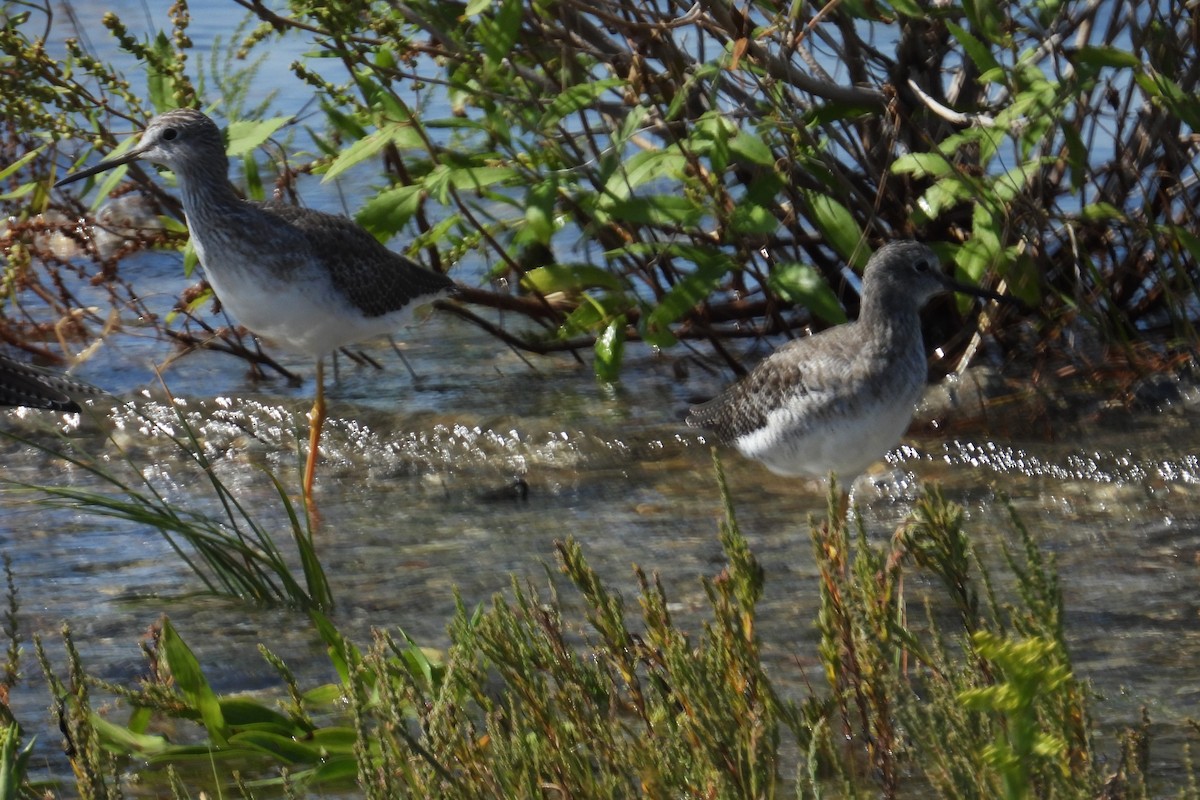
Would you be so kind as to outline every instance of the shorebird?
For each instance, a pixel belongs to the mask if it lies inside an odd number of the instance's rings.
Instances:
[[[780,346],[745,377],[708,402],[690,409],[687,424],[712,431],[748,458],[758,460],[777,475],[824,478],[831,472],[849,484],[897,444],[910,422],[927,378],[927,360],[918,313],[930,298],[945,291],[958,291],[999,300],[1002,295],[956,282],[942,274],[937,257],[927,246],[913,241],[897,241],[884,245],[868,261],[863,278],[859,319]]]
[[[0,354],[0,405],[51,410],[78,413],[81,409],[71,395],[76,394],[96,395],[100,392],[96,388],[74,380],[67,376],[48,372]]]
[[[277,202],[260,203],[243,200],[228,179],[229,164],[220,130],[209,117],[193,109],[177,109],[154,117],[131,150],[57,181],[57,187],[139,160],[168,167],[177,178],[191,240],[208,281],[223,306],[253,334],[316,359],[315,400],[310,415],[309,449],[303,480],[303,495],[310,507],[320,433],[325,419],[323,357],[338,348],[395,331],[410,318],[414,308],[452,292],[452,280],[384,247],[367,230],[345,217]]]

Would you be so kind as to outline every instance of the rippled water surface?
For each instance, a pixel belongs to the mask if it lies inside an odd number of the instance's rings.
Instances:
[[[363,643],[372,627],[401,628],[423,645],[442,646],[457,590],[470,607],[506,589],[513,573],[543,582],[555,540],[574,535],[601,576],[628,594],[633,592],[632,563],[661,572],[677,620],[698,626],[706,605],[699,578],[720,571],[719,506],[708,444],[678,422],[690,401],[714,393],[730,376],[677,350],[663,356],[633,348],[620,386],[601,386],[571,355],[525,359],[459,321],[438,315],[402,335],[415,380],[382,343],[368,348],[385,370],[342,363],[329,388],[330,411],[317,483],[319,553],[334,586],[337,625]],[[904,517],[922,481],[940,481],[950,498],[965,506],[972,540],[1001,575],[1001,545],[1012,535],[1003,496],[1058,561],[1075,664],[1100,690],[1096,721],[1107,731],[1135,722],[1146,704],[1167,745],[1161,757],[1176,764],[1185,718],[1200,716],[1200,453],[1196,406],[1186,396],[1160,408],[1126,413],[1095,393],[1068,414],[1018,388],[1011,399],[923,414],[889,464],[856,484],[855,497],[873,539],[884,540]],[[278,690],[278,680],[255,650],[260,641],[288,661],[305,687],[334,677],[304,615],[199,595],[200,585],[157,531],[77,510],[47,508],[21,482],[109,491],[85,471],[23,442],[0,437],[6,483],[0,486],[0,549],[13,560],[23,634],[43,636],[59,669],[63,664],[58,628],[68,621],[90,672],[102,678],[130,683],[145,670],[137,641],[166,612],[201,660],[218,691]],[[77,427],[50,413],[18,411],[0,413],[0,427],[12,434],[100,461],[121,474],[144,477],[182,510],[218,514],[214,495],[167,434],[182,434],[177,412],[195,429],[219,476],[260,520],[283,534],[285,517],[267,472],[298,492],[305,413],[312,397],[312,364],[272,350],[307,381],[300,386],[249,377],[243,363],[217,353],[191,353],[163,371],[173,404],[155,374],[173,348],[128,317],[76,374],[114,393],[90,405]],[[724,460],[741,527],[768,572],[759,628],[773,675],[797,695],[823,680],[815,668],[817,591],[807,520],[826,508],[820,486],[779,478],[727,451]],[[12,704],[27,731],[38,734],[37,764],[45,773],[67,774],[47,696],[28,646],[24,682]],[[183,283],[179,259],[153,253],[126,260],[120,268],[155,312],[168,312]],[[193,39],[229,34],[195,2]],[[518,477],[530,487],[523,502],[504,490]],[[278,104],[293,114],[307,98]],[[321,208],[321,195],[308,191],[305,202]],[[102,13],[77,3],[81,18]]]
[[[512,572],[542,581],[555,539],[574,535],[604,579],[632,593],[632,563],[661,572],[678,619],[698,624],[706,606],[698,578],[721,569],[716,527],[719,506],[707,443],[677,422],[691,398],[714,391],[726,378],[682,353],[663,356],[634,351],[625,382],[603,387],[569,356],[527,362],[456,320],[437,315],[405,335],[415,382],[384,345],[371,349],[385,370],[344,364],[330,388],[331,416],[318,475],[319,549],[339,604],[334,618],[345,631],[365,642],[371,627],[401,628],[425,645],[443,646],[456,588],[470,606],[506,589]],[[855,496],[873,538],[888,537],[906,513],[920,481],[939,481],[967,509],[969,530],[987,559],[999,568],[1001,543],[1011,535],[1002,494],[1059,562],[1076,665],[1105,695],[1095,711],[1106,729],[1133,722],[1144,703],[1172,741],[1185,718],[1200,713],[1195,667],[1200,651],[1200,521],[1194,412],[1184,403],[1142,413],[1106,412],[1097,400],[1096,413],[1060,420],[1020,404],[992,403],[983,410],[951,409],[920,417],[907,441],[876,474],[856,483]],[[69,620],[89,669],[101,677],[128,682],[143,671],[138,636],[167,611],[221,691],[274,689],[278,683],[254,647],[261,641],[290,662],[307,686],[334,677],[302,614],[193,595],[201,587],[155,531],[77,511],[47,509],[11,485],[1,492],[0,546],[13,559],[25,633],[45,636],[57,653],[58,626]],[[213,496],[166,433],[180,434],[179,413],[195,428],[220,477],[259,518],[284,533],[284,517],[266,470],[293,488],[299,485],[297,435],[304,436],[311,386],[251,380],[232,358],[200,353],[178,362],[164,377],[176,399],[173,408],[160,389],[130,387],[119,399],[99,401],[58,441],[61,416],[9,411],[3,421],[8,431],[138,472],[184,510],[218,513]],[[760,627],[767,659],[781,682],[802,695],[806,678],[820,685],[815,658],[816,589],[806,519],[824,510],[825,497],[817,485],[781,479],[727,451],[725,461],[740,522],[768,573]],[[17,441],[3,443],[6,476],[12,481],[103,489],[83,471]],[[47,700],[29,660],[30,681],[14,705],[28,726],[45,719]],[[52,725],[39,750],[50,769],[61,772]],[[529,484],[524,502],[504,490],[517,476]],[[291,365],[307,376],[313,371],[301,360]]]

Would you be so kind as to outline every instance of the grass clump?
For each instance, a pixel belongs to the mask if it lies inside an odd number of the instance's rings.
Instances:
[[[93,477],[101,489],[58,485],[8,484],[38,493],[46,504],[97,516],[116,519],[157,530],[184,564],[197,576],[208,593],[265,603],[329,611],[334,605],[333,593],[315,548],[312,526],[307,514],[300,515],[277,476],[266,472],[277,493],[286,519],[285,530],[295,549],[290,555],[281,548],[270,526],[260,521],[217,475],[214,462],[206,455],[196,430],[176,405],[172,404],[174,420],[183,434],[176,434],[172,427],[146,414],[140,414],[149,429],[168,438],[181,454],[180,470],[194,470],[194,475],[177,474],[176,480],[194,479],[209,484],[220,515],[182,509],[171,501],[114,441],[130,469],[121,472],[106,461],[70,449],[41,443],[5,431],[0,434],[68,462]]]
[[[895,544],[911,556],[914,563],[935,573],[960,621],[951,637],[928,616],[922,644],[913,651],[920,656],[921,672],[912,676],[912,691],[925,702],[907,704],[900,716],[915,740],[924,742],[924,774],[941,796],[955,797],[969,791],[981,796],[1008,798],[1098,796],[1106,782],[1126,780],[1125,767],[1105,774],[1092,741],[1088,687],[1073,674],[1063,623],[1064,607],[1054,563],[1041,552],[1028,530],[1012,515],[1017,547],[1004,545],[1004,560],[1012,576],[1012,602],[1000,603],[987,570],[976,554],[963,528],[963,509],[946,502],[937,489],[931,487],[917,505],[910,523],[899,533]]]
[[[449,625],[450,647],[434,654],[401,633],[377,630],[364,648],[342,635],[333,619],[313,610],[308,616],[326,648],[338,680],[316,688],[301,688],[283,661],[261,647],[286,689],[281,703],[215,694],[198,659],[167,619],[150,648],[150,675],[136,687],[113,686],[88,677],[68,635],[68,678],[57,680],[39,641],[38,653],[51,684],[79,793],[87,797],[122,797],[118,770],[132,758],[147,761],[141,781],[163,780],[181,797],[185,786],[236,787],[243,797],[333,791],[352,785],[367,798],[587,797],[680,797],[713,798],[840,797],[1147,798],[1148,723],[1142,720],[1117,743],[1117,757],[1107,764],[1093,742],[1088,689],[1072,669],[1063,627],[1063,604],[1054,567],[1019,521],[1004,552],[1004,579],[992,576],[963,527],[963,512],[930,487],[893,538],[870,540],[859,519],[842,514],[832,492],[829,516],[812,526],[821,598],[816,617],[816,657],[828,684],[797,697],[798,680],[764,666],[756,618],[765,576],[740,530],[718,465],[725,516],[718,532],[727,563],[715,576],[702,578],[709,608],[691,632],[675,618],[659,577],[635,566],[637,602],[631,605],[591,568],[580,543],[569,538],[556,544],[558,575],[548,570],[546,583],[517,579],[488,605],[472,609],[462,602]],[[904,578],[918,569],[937,578],[914,623]],[[115,695],[129,711],[127,722],[92,711],[91,692]],[[171,719],[178,742],[155,731]],[[1190,784],[1179,796],[1197,797]]]
[[[384,719],[397,719],[406,706],[418,707],[419,760],[406,737],[392,742],[396,747],[381,763],[406,763],[409,776],[396,783],[391,770],[375,769],[368,772],[374,797],[392,797],[411,788],[410,779],[431,797],[538,796],[550,786],[567,796],[620,797],[643,794],[657,796],[774,797],[779,777],[776,761],[783,715],[760,660],[753,618],[762,587],[762,572],[730,518],[720,534],[730,562],[716,578],[703,580],[713,614],[694,638],[673,624],[666,595],[657,578],[635,569],[640,589],[638,631],[622,599],[605,586],[590,567],[579,544],[569,539],[556,545],[560,569],[580,595],[587,623],[578,630],[566,619],[557,593],[514,581],[510,597],[497,596],[487,611],[473,616],[463,607],[452,624],[446,674],[439,692],[428,694],[412,683],[402,704],[382,709]]]

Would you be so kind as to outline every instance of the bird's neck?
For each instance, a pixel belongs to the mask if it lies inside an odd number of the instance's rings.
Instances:
[[[922,348],[921,339],[919,310],[915,308],[911,302],[887,292],[876,292],[864,291],[864,296],[859,315],[859,329],[875,343],[890,349],[895,347],[908,348],[914,341],[917,348]]]
[[[212,216],[220,216],[226,212],[240,208],[244,203],[228,179],[226,171],[208,174],[190,174],[186,171],[178,174],[182,203],[190,225],[203,224],[203,220]]]

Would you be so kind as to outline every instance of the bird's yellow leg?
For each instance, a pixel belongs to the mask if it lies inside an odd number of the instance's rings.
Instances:
[[[326,408],[324,394],[323,359],[318,358],[316,369],[316,396],[314,404],[309,414],[310,429],[309,450],[303,480],[303,496],[308,505],[312,505],[312,491],[314,480],[316,463],[318,456],[318,448],[321,432],[326,416]]]

